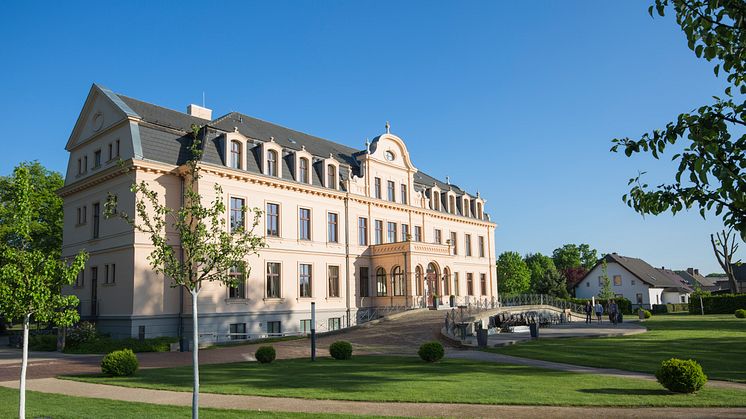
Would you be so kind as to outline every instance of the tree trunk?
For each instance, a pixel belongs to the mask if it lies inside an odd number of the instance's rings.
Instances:
[[[26,314],[24,317],[23,326],[23,337],[22,360],[22,364],[20,382],[19,391],[20,389],[19,402],[19,419],[25,419],[25,405],[26,383],[26,374],[28,362],[29,327],[30,325],[30,314]]]
[[[199,413],[199,372],[198,350],[199,343],[197,298],[200,290],[191,290],[190,292],[192,296],[192,309],[193,331],[193,346],[192,350],[193,354],[193,389],[192,412],[192,419],[198,419]]]

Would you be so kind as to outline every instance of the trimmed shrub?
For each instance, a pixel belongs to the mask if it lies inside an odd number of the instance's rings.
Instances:
[[[116,350],[125,349],[131,349],[134,353],[143,352],[169,352],[171,343],[179,342],[177,337],[164,337],[150,338],[143,340],[133,338],[117,339],[113,339],[109,337],[102,337],[100,336],[83,343],[77,343],[71,344],[66,341],[65,353],[87,354],[88,353],[108,353]]]
[[[130,376],[136,372],[139,366],[139,365],[136,355],[129,349],[124,349],[111,352],[104,357],[101,362],[101,369],[104,374],[112,376]]]
[[[652,317],[652,313],[651,312],[647,310],[643,310],[643,314],[645,319],[648,319]]]
[[[662,362],[660,367],[655,374],[659,383],[672,392],[685,393],[694,393],[703,387],[707,381],[707,377],[704,373],[699,363],[694,360],[683,360],[675,358],[670,359]]]
[[[255,358],[261,363],[271,363],[276,357],[276,352],[272,345],[265,345],[267,346],[262,346],[258,348],[255,354]]]
[[[746,294],[720,294],[716,295],[702,296],[702,305],[705,314],[729,314],[733,313],[738,309],[746,309]],[[699,301],[699,297],[692,297],[692,302],[690,305],[689,310],[690,314],[701,314],[701,311]]]
[[[746,318],[746,309],[740,309],[735,311],[735,317],[738,318]]]
[[[57,347],[57,336],[49,334],[44,334],[42,335],[33,335],[29,336],[29,350],[34,351],[56,351]]]
[[[335,359],[340,360],[344,360],[351,359],[353,349],[351,344],[346,341],[336,341],[330,345],[329,350],[331,356]]]
[[[669,303],[667,304],[656,304],[652,305],[652,313],[657,314],[671,313],[680,312],[689,312],[689,303],[681,303],[673,304]]]
[[[443,358],[444,354],[444,349],[441,343],[436,341],[433,341],[422,344],[417,352],[421,359],[427,362],[435,362]]]

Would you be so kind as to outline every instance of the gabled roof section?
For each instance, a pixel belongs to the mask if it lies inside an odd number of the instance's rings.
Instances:
[[[74,140],[78,138],[83,130],[83,127],[89,119],[89,114],[92,112],[94,104],[100,97],[110,103],[116,110],[120,112],[122,118],[128,117],[137,118],[141,118],[138,114],[122,100],[119,96],[109,89],[103,86],[94,83],[91,87],[87,96],[80,114],[74,126],[65,148],[69,151],[74,147]]]
[[[655,268],[641,259],[624,256],[614,253],[610,253],[601,258],[597,263],[578,283],[579,284],[588,277],[588,275],[606,259],[607,264],[612,263],[618,264],[633,275],[643,282],[655,288],[674,289],[683,292],[689,293],[693,291],[680,277],[670,270]]]

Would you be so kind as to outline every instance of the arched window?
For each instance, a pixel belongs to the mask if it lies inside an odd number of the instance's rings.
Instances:
[[[440,209],[440,195],[438,192],[434,191],[433,192],[433,204],[432,208],[439,211]]]
[[[395,296],[403,296],[405,293],[404,280],[404,276],[400,267],[397,266],[392,269],[392,274],[393,291]]]
[[[468,198],[466,198],[464,197],[462,202],[463,210],[463,214],[461,215],[468,217],[470,216],[470,206]]]
[[[327,184],[326,186],[330,188],[336,189],[336,167],[333,165],[329,164],[327,167]]]
[[[480,219],[484,218],[483,217],[482,210],[482,205],[481,203],[477,203],[477,212],[476,216]]]
[[[376,272],[376,286],[377,296],[386,296],[387,294],[386,272],[383,267],[379,267]]]
[[[237,169],[242,169],[242,150],[241,152],[242,147],[240,141],[231,141],[230,148],[230,167]]]
[[[416,288],[416,295],[421,296],[423,295],[423,271],[421,266],[417,266],[415,270]]]
[[[267,154],[267,174],[270,176],[277,176],[278,170],[278,156],[276,150],[269,150]]]
[[[299,176],[298,178],[299,182],[308,184],[309,182],[309,163],[307,158],[300,158],[299,163]]]
[[[449,199],[449,212],[453,214],[455,214],[455,198],[454,196],[450,196]]]

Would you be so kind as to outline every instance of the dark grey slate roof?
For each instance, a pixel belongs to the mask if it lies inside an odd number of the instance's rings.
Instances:
[[[720,288],[717,284],[716,278],[709,278],[702,275],[698,273],[690,273],[686,271],[683,270],[674,272],[685,281],[692,287],[699,285],[702,289],[711,291],[716,290]]]
[[[331,156],[342,163],[339,175],[340,180],[346,180],[351,174],[347,167],[351,168],[353,174],[359,175],[359,168],[355,157],[366,151],[356,149],[321,138],[255,118],[236,112],[232,112],[211,121],[107,91],[112,98],[129,111],[130,110],[151,126],[141,126],[140,131],[143,155],[147,159],[177,165],[183,163],[189,158],[187,148],[190,140],[191,126],[195,124],[201,126],[208,125],[211,129],[205,134],[203,162],[219,165],[225,165],[224,147],[220,142],[220,135],[224,132],[231,132],[237,129],[243,135],[255,141],[246,150],[248,158],[247,171],[261,173],[258,153],[261,142],[269,141],[272,137],[284,150],[299,150],[303,147],[319,160]],[[421,191],[436,185],[443,191],[453,190],[459,198],[467,192],[455,185],[438,180],[420,171],[414,175],[415,191]],[[315,161],[312,165],[312,184],[319,186],[323,183],[320,177],[321,168]],[[285,153],[282,160],[282,173],[291,173],[292,163]],[[443,195],[440,209],[445,213],[447,206]],[[457,206],[457,214],[462,216],[463,210],[460,202]],[[471,198],[476,195],[468,194]]]

